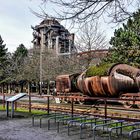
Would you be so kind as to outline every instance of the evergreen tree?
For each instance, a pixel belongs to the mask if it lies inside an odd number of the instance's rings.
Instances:
[[[8,58],[7,48],[4,47],[7,45],[3,44],[3,41],[1,35],[0,38],[0,83],[2,81],[7,77],[6,72],[7,72]]]
[[[110,52],[110,54],[107,58],[106,61],[108,62],[118,63],[116,62],[122,63],[126,63],[134,65],[140,65],[140,31],[140,10],[137,11],[139,12],[134,13],[132,18],[129,19],[126,24],[123,24],[123,26],[114,32],[114,37],[111,38],[110,43],[112,46],[112,47],[109,52]]]
[[[14,51],[12,58],[13,63],[13,67],[14,71],[13,69],[13,75],[14,79],[19,80],[24,79],[22,75],[23,75],[24,63],[26,58],[28,54],[28,51],[26,47],[22,44],[20,44],[19,47],[18,46],[15,52]]]
[[[27,56],[28,52],[27,48],[22,44],[20,44],[18,48],[16,50],[13,55],[13,60],[17,62],[18,64],[22,64],[24,60],[25,57]]]

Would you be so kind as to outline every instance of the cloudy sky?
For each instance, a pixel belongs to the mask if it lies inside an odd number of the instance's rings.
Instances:
[[[34,15],[30,10],[30,8],[35,11],[40,11],[40,8],[38,7],[42,6],[41,4],[41,0],[3,0],[2,2],[1,0],[0,13],[0,34],[2,37],[6,46],[10,52],[14,52],[19,45],[20,44],[22,43],[28,48],[32,47],[32,43],[31,42],[33,38],[32,37],[32,32],[31,25],[35,26],[36,25],[40,23],[42,19],[39,18]],[[106,30],[107,28],[109,36],[114,31],[108,26],[104,26]],[[55,7],[51,5],[47,6],[47,12],[52,12],[54,11],[50,11]]]
[[[23,43],[27,48],[31,47],[32,33],[31,25],[37,25],[41,20],[32,13],[30,11],[31,6],[33,10],[38,10],[39,8],[40,2],[36,0],[14,0],[3,0],[5,1],[1,1],[0,12],[0,34],[2,37],[6,46],[8,49],[8,51],[13,52],[19,44]]]

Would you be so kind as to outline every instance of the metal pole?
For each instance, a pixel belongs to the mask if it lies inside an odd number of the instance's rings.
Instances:
[[[48,103],[47,101],[48,105],[47,104],[48,107],[48,111],[47,109],[49,115],[50,106],[49,108],[50,103],[50,99],[48,95],[47,99]]]
[[[17,109],[17,102],[15,100],[15,107],[14,107],[16,111]]]
[[[104,114],[105,112],[105,120],[107,117],[107,103],[106,99],[104,99],[105,107]]]
[[[28,90],[29,102],[29,113],[31,113],[31,97],[30,86],[30,82],[28,82]]]
[[[12,101],[11,104],[11,118],[13,118],[14,112],[14,101]]]
[[[42,94],[42,89],[43,75],[43,69],[42,71],[43,67],[43,60],[42,62],[43,58],[44,45],[45,39],[44,35],[45,29],[44,27],[42,31],[41,29],[41,37],[40,50],[40,94]]]
[[[5,108],[5,94],[3,92],[3,108]]]
[[[71,114],[73,118],[74,105],[73,103],[73,99],[72,97],[71,108]]]
[[[2,92],[3,98],[2,102],[3,104],[3,108],[5,108],[5,99],[4,88],[4,84],[2,84]]]
[[[39,82],[40,86],[40,96],[42,93],[42,46],[40,49],[40,84]]]
[[[9,102],[7,100],[6,105],[6,107],[7,117],[9,117]]]
[[[47,94],[50,95],[50,81],[48,79],[47,86],[48,86],[47,89]]]

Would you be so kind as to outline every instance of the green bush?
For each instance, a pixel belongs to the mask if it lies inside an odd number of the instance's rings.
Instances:
[[[111,63],[112,64],[108,63],[110,64],[107,63],[103,63],[105,64],[101,64],[98,66],[93,66],[89,67],[87,71],[86,70],[86,75],[87,77],[96,76],[106,76],[109,69],[113,64]]]

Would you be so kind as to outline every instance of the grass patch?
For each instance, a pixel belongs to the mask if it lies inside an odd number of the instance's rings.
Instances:
[[[23,114],[25,117],[29,117],[33,115],[38,115],[47,114],[47,111],[39,110],[34,110],[36,109],[31,110],[31,113],[29,113],[29,110],[24,108],[17,107],[17,110],[16,108],[15,113]],[[6,111],[6,107],[4,108],[1,104],[0,106],[0,111]],[[9,111],[11,111],[11,107],[9,105]]]
[[[109,68],[114,64],[108,64],[104,63],[106,64],[102,64],[98,66],[93,66],[89,67],[86,73],[87,78],[88,77],[95,76],[106,76],[108,72]]]
[[[1,104],[0,106],[0,111],[6,111],[6,107],[5,109]]]
[[[29,113],[29,110],[24,108],[16,108],[18,109],[14,112],[25,113],[27,113],[29,115],[41,115],[47,113],[47,111],[39,110],[31,110],[31,113]]]

